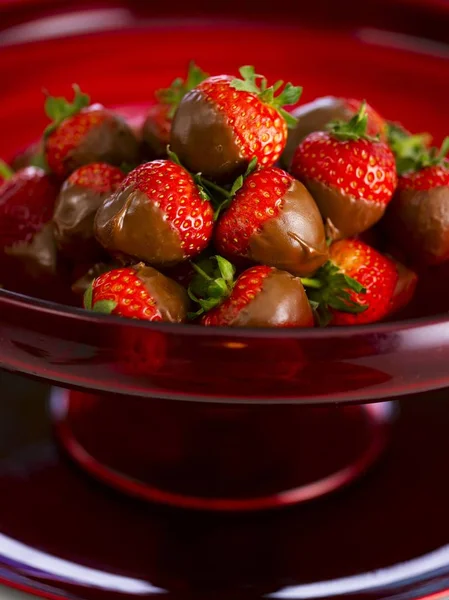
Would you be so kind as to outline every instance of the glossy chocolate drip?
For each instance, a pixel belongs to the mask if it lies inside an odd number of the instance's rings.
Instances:
[[[238,313],[237,317],[230,325],[236,327],[312,327],[314,323],[313,313],[300,279],[285,271],[275,270],[264,280],[262,289],[250,303]]]
[[[310,180],[306,178],[302,180],[317,204],[322,216],[328,225],[328,235],[333,239],[338,239],[347,237],[351,237],[368,229],[381,219],[385,211],[385,204],[373,201],[369,201],[364,199],[356,199],[341,192],[318,181]]]
[[[130,185],[124,189],[110,196],[98,210],[96,215],[94,228],[96,237],[103,247],[116,257],[128,259],[136,258],[156,266],[171,266],[180,262],[185,258],[178,233],[168,223],[162,210],[142,192]]]
[[[225,121],[223,116],[214,104],[205,97],[201,91],[194,89],[185,96],[179,105],[172,124],[171,135],[171,148],[178,156],[182,164],[193,173],[201,172],[205,178],[222,183],[231,183],[240,175],[244,173],[248,165],[248,160],[241,156],[230,127]]]
[[[22,271],[32,278],[38,280],[44,278],[56,276],[57,270],[57,252],[53,232],[53,226],[51,222],[44,225],[40,231],[34,235],[30,242],[19,242],[11,246],[4,249],[6,255],[18,262]]]
[[[173,280],[165,276],[155,269],[151,267],[142,265],[135,266],[137,276],[142,280],[147,290],[154,300],[163,320],[167,322],[180,323],[186,321],[189,307],[189,299],[186,290],[180,285]]]
[[[69,153],[67,157],[64,161],[69,171],[73,171],[83,165],[99,162],[104,162],[116,166],[121,166],[124,162],[133,165],[137,165],[139,161],[139,142],[129,126],[121,117],[108,113],[104,120],[90,130],[75,149]]]
[[[285,168],[289,169],[295,151],[300,142],[308,135],[313,132],[324,130],[329,122],[336,120],[349,120],[354,114],[342,98],[337,98],[330,95],[300,106],[294,110],[292,114],[299,120],[296,127],[289,132],[286,148],[281,158],[281,161]]]
[[[103,254],[103,250],[95,238],[94,233],[94,221],[97,210],[110,193],[101,194],[90,188],[72,184],[66,181],[61,190],[56,206],[53,218],[55,239],[58,247],[65,256],[79,260],[98,260]]]
[[[388,208],[384,222],[385,227],[392,240],[404,251],[406,255],[417,263],[422,264],[434,265],[439,264],[449,259],[449,186],[441,186],[428,190],[421,190],[417,191],[409,189],[398,190]]]
[[[316,271],[327,259],[328,253],[323,222],[319,211],[312,197],[302,183],[294,181],[282,199],[281,211],[278,216],[268,220],[262,225],[261,229],[250,237],[248,257],[256,262],[276,267],[297,275],[306,276]]]

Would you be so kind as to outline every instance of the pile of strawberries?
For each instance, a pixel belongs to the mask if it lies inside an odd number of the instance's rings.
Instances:
[[[186,79],[176,79],[170,88],[158,91],[141,130],[137,131],[116,113],[94,103],[75,85],[72,103],[63,98],[46,97],[45,110],[51,121],[39,142],[10,165],[0,163],[0,278],[5,287],[41,296],[57,280],[84,297],[85,309],[148,321],[191,322],[206,326],[297,327],[368,324],[387,318],[410,303],[417,285],[416,269],[449,261],[449,137],[439,150],[430,146],[429,134],[413,135],[397,124],[386,121],[364,101],[325,96],[287,113],[284,107],[297,105],[303,89],[281,80],[271,85],[250,66],[241,67],[239,76],[209,76],[191,63]]]

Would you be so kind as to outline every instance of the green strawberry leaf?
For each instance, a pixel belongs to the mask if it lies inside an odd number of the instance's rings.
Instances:
[[[54,97],[47,95],[45,102],[45,110],[46,114],[52,122],[44,131],[44,137],[48,137],[64,120],[76,114],[86,107],[90,105],[90,98],[88,94],[83,93],[78,85],[74,84],[73,86],[74,96],[73,102],[70,102],[66,99],[62,97]]]
[[[6,180],[11,178],[13,176],[14,172],[7,163],[0,159],[0,177],[1,177]]]
[[[300,278],[305,288],[310,303],[315,313],[320,326],[327,326],[332,319],[332,309],[343,312],[357,314],[365,311],[369,306],[356,302],[351,296],[351,292],[362,294],[366,293],[366,289],[356,280],[343,273],[337,265],[331,261],[327,261],[316,273],[313,278]]]
[[[253,157],[248,166],[244,174],[239,176],[234,182],[229,193],[231,197],[234,197],[237,192],[241,189],[246,178],[251,174],[252,174],[257,167],[257,157]]]
[[[166,150],[167,155],[170,160],[179,166],[183,166],[181,163],[179,158],[176,153],[171,150],[170,145],[167,145]]]
[[[422,160],[429,152],[428,147],[431,140],[431,135],[427,133],[414,134],[410,134],[398,124],[389,122],[387,125],[387,135],[389,145],[395,157],[397,171],[400,176],[408,171],[413,170],[420,166]]]
[[[274,107],[287,122],[288,127],[294,127],[298,121],[294,117],[284,110],[284,106],[292,105],[298,102],[301,96],[303,87],[299,86],[293,86],[290,82],[286,84],[281,92],[276,95],[285,83],[282,80],[278,81],[271,87],[267,87],[267,79],[263,76],[256,73],[253,66],[244,66],[239,69],[241,79],[235,77],[230,84],[234,89],[254,94],[259,97],[261,101]]]
[[[191,263],[196,272],[188,288],[188,295],[195,303],[199,305],[199,309],[188,318],[196,318],[222,303],[231,293],[234,285],[235,267],[228,261],[220,256],[214,256],[195,263]]]
[[[217,262],[218,267],[222,278],[227,284],[232,286],[236,270],[233,264],[224,258],[218,255],[214,257]]]
[[[92,306],[93,292],[92,284],[90,284],[88,288],[86,290],[84,294],[83,303],[86,310],[92,310]]]
[[[186,79],[184,81],[181,77],[176,78],[168,88],[161,89],[156,92],[156,99],[162,104],[169,106],[169,109],[167,115],[170,120],[174,117],[175,113],[180,102],[187,93],[196,87],[203,81],[210,76],[201,69],[192,61],[189,65]]]
[[[98,313],[111,314],[113,310],[117,307],[117,303],[111,300],[100,300],[94,304],[92,308],[93,311]]]
[[[379,141],[379,136],[374,137],[367,134],[368,118],[366,110],[366,99],[361,104],[359,110],[348,122],[344,121],[333,121],[328,124],[327,128],[336,139],[343,141],[364,139],[372,141]]]

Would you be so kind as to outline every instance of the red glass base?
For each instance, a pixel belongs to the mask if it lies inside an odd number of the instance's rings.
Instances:
[[[280,507],[305,502],[337,490],[360,476],[374,463],[386,446],[395,411],[393,403],[389,402],[368,405],[319,407],[286,405],[234,406],[88,394],[55,389],[52,396],[51,411],[58,438],[71,457],[94,477],[121,491],[143,499],[184,508],[219,511],[248,511]]]

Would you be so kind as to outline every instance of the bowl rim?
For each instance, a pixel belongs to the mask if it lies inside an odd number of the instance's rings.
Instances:
[[[49,315],[96,325],[129,327],[135,329],[144,329],[169,334],[199,337],[213,337],[218,335],[222,337],[278,339],[315,340],[331,338],[336,339],[343,339],[348,337],[372,335],[385,335],[412,330],[424,330],[432,326],[449,324],[449,315],[433,315],[400,320],[359,325],[352,325],[328,327],[289,327],[281,328],[204,326],[199,324],[156,322],[126,318],[120,316],[96,313],[87,310],[81,307],[72,306],[33,297],[8,290],[0,289],[0,306],[14,307],[20,310],[28,310],[41,315]]]

